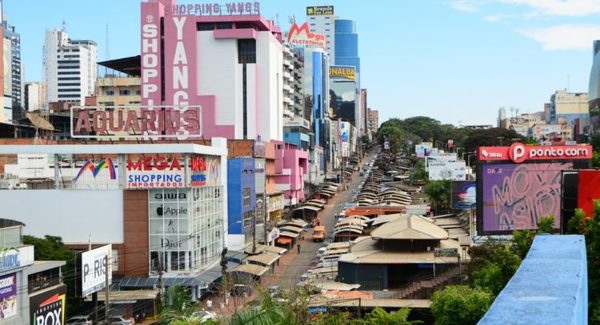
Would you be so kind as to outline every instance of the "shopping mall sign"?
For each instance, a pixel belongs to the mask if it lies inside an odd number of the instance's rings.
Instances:
[[[331,79],[339,79],[355,81],[356,79],[356,68],[352,66],[330,66],[329,71],[329,75]]]
[[[510,146],[498,147],[480,147],[478,153],[478,161],[511,161],[515,163],[521,163],[527,161],[552,160],[569,160],[592,159],[592,154],[593,150],[591,145],[561,146],[528,146],[521,143],[515,143]]]
[[[109,107],[91,106],[75,108],[71,108],[71,137],[76,138],[94,138],[98,139],[115,137],[124,138],[138,138],[142,137],[163,138],[173,138],[202,137],[200,106],[186,105],[172,105],[170,106],[157,106],[151,107],[129,106]]]
[[[300,26],[294,23],[289,31],[288,36],[288,43],[301,45],[309,47],[319,47],[325,49],[327,48],[326,40],[326,36],[322,34],[319,34],[311,32],[307,23],[306,22]]]
[[[178,157],[167,157],[158,155],[156,156],[149,156],[134,158],[128,157],[126,166],[127,170],[127,187],[131,189],[166,188],[174,188],[185,187],[185,176],[184,167]]]
[[[237,1],[235,2],[227,2],[223,4],[218,3],[184,4],[178,4],[170,5],[165,7],[165,14],[170,15],[183,15],[206,16],[220,16],[225,15],[229,16],[234,15],[260,15],[260,2],[241,2]]]

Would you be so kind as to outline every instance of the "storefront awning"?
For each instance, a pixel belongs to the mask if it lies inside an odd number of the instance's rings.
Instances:
[[[303,230],[303,228],[296,227],[289,225],[284,226],[279,228],[280,232],[283,231],[291,232],[296,233],[301,233]]]
[[[296,208],[296,210],[300,210],[304,209],[313,211],[318,212],[323,209],[317,207],[306,205]]]
[[[135,303],[140,300],[155,300],[159,293],[159,289],[154,289],[150,290],[134,290],[112,291],[109,292],[109,300],[111,304],[131,304]],[[98,301],[105,301],[105,294],[98,294]],[[91,301],[91,294],[89,298]]]
[[[297,233],[286,231],[281,231],[280,233],[280,237],[278,238],[285,237],[295,238],[299,237],[299,234]]]
[[[254,264],[241,264],[230,270],[232,271],[230,272],[239,272],[246,273],[254,275],[259,276],[259,277],[265,274],[269,269],[269,268]]]
[[[292,239],[288,237],[278,237],[276,241],[278,244],[287,245],[292,243]]]
[[[264,253],[252,256],[249,256],[245,261],[257,263],[262,265],[269,266],[276,262],[280,257],[278,254],[264,252]]]
[[[154,288],[160,285],[159,278],[133,277],[124,279],[119,282],[119,288]],[[174,278],[164,278],[164,286],[169,287],[179,285],[187,287],[199,287],[201,288],[206,287],[207,283],[203,281],[198,278],[192,277],[176,277]]]

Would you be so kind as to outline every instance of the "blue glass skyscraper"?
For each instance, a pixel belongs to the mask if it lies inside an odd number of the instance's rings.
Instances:
[[[356,25],[353,20],[343,19],[335,19],[335,64],[339,66],[352,66],[356,67],[356,72],[360,75],[360,59],[358,53],[358,35],[356,32]]]

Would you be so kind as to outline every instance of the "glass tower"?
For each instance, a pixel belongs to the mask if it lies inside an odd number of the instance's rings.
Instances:
[[[589,106],[589,110],[593,132],[596,133],[600,131],[600,40],[595,40],[593,44],[593,62],[590,75],[588,94]]]
[[[358,35],[356,32],[356,26],[354,21],[345,19],[335,19],[335,64],[342,66],[352,66],[356,67],[356,72],[360,75],[360,59],[358,53]]]

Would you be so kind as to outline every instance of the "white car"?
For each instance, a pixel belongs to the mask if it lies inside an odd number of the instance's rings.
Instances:
[[[109,319],[109,324],[112,325],[132,325],[134,324],[133,320],[129,319],[126,319],[122,316],[111,316]]]
[[[93,323],[92,318],[89,316],[76,316],[69,318],[66,323],[68,325],[92,325]]]

